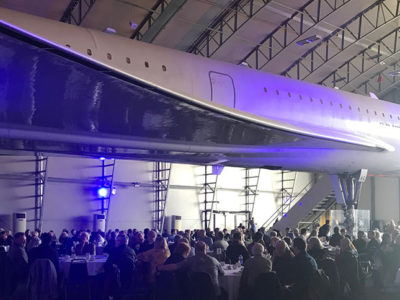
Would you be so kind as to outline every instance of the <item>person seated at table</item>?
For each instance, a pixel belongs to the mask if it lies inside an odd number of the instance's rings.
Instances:
[[[7,269],[7,281],[8,291],[10,295],[14,293],[15,290],[26,285],[26,282],[28,274],[28,256],[25,249],[26,242],[26,238],[24,232],[17,232],[14,236],[14,241],[9,250],[7,255],[10,263]]]
[[[34,248],[30,250],[28,254],[29,260],[29,265],[32,265],[35,260],[45,258],[51,260],[57,272],[58,275],[59,273],[59,266],[58,255],[55,249],[51,247],[52,239],[51,235],[48,233],[44,233],[41,235],[41,239],[42,243],[39,246]]]
[[[177,234],[175,234],[174,237],[173,243],[169,244],[169,246],[168,246],[171,254],[172,253],[173,253],[175,248],[178,244],[178,243],[182,238],[182,236]]]
[[[150,265],[147,271],[146,278],[148,283],[153,284],[156,278],[156,267],[164,264],[167,259],[170,255],[170,252],[166,241],[162,236],[157,237],[154,243],[154,248],[144,252],[139,253],[137,256],[138,261],[148,262]]]
[[[191,248],[187,242],[182,242],[181,239],[175,248],[170,257],[166,260],[164,264],[166,265],[170,264],[174,264],[178,263],[187,258],[190,252]]]
[[[208,247],[209,249],[213,243],[213,241],[212,237],[206,235],[206,234],[205,230],[202,229],[197,232],[197,241],[201,241],[205,243]]]
[[[276,272],[279,279],[282,285],[287,285],[293,282],[292,277],[292,272],[291,267],[294,256],[286,242],[283,240],[281,240],[276,243],[276,247],[272,261],[273,262],[272,266],[272,270]]]
[[[367,244],[366,235],[364,231],[358,231],[357,238],[353,243],[357,250],[357,251],[359,254],[366,253],[367,249]]]
[[[139,253],[140,248],[141,246],[144,242],[144,235],[143,233],[139,231],[135,231],[133,234],[132,239],[129,240],[129,246],[136,252],[134,253]]]
[[[244,263],[244,267],[241,278],[240,283],[240,290],[241,300],[250,296],[251,297],[256,279],[260,274],[270,272],[272,268],[272,264],[271,260],[263,256],[264,250],[264,246],[258,242],[253,245],[252,252],[254,257],[250,258]]]
[[[157,235],[157,234],[154,230],[150,230],[149,232],[148,230],[147,237],[145,234],[145,241],[140,246],[138,253],[146,252],[147,251],[154,248],[155,242]]]
[[[305,296],[313,274],[317,271],[318,267],[316,262],[314,258],[309,255],[306,251],[306,243],[303,238],[299,237],[294,239],[293,244],[293,249],[295,256],[291,264],[293,275],[294,290],[299,299],[308,299]]]
[[[8,239],[8,234],[4,229],[0,229],[1,230],[0,233],[0,246],[11,246],[12,242],[11,244],[10,239]]]
[[[223,232],[219,231],[216,234],[215,239],[216,239],[212,245],[211,244],[210,250],[215,251],[219,248],[222,249],[224,250],[225,252],[229,245],[227,241],[224,240],[224,237]]]
[[[116,242],[116,238],[117,236],[115,231],[113,231],[108,235],[107,244],[104,249],[103,253],[107,253],[110,254],[111,252],[115,247]],[[133,249],[131,246],[130,247]]]
[[[339,232],[339,227],[335,226],[337,227],[334,227],[334,232],[330,238],[329,243],[331,246],[335,247],[340,245],[340,241],[343,237]]]
[[[340,255],[336,259],[338,269],[341,280],[341,292],[344,292],[345,287],[346,283],[350,289],[350,295],[356,296],[360,292],[361,284],[360,270],[358,260],[358,255],[356,251],[354,246],[348,238],[343,238],[340,242]]]
[[[114,271],[116,267],[119,269],[120,275],[120,279],[121,287],[125,289],[129,288],[133,281],[136,257],[134,250],[128,246],[128,238],[125,234],[120,234],[116,237],[115,244],[115,248],[112,249],[108,258],[104,266],[106,273],[106,278],[110,279],[115,275]]]
[[[28,252],[32,249],[39,246],[41,242],[41,241],[39,237],[39,231],[36,230],[32,232],[32,237],[27,245],[27,250]]]
[[[247,246],[248,252],[251,253],[252,253],[253,246],[257,243],[261,244],[265,248],[264,242],[263,240],[263,236],[261,232],[256,232],[253,236],[252,241],[253,239],[253,242]]]
[[[102,232],[98,231],[94,233],[93,243],[94,243],[96,247],[104,247],[106,244],[106,242],[103,236],[102,237]]]
[[[71,248],[74,246],[73,241],[71,237],[69,237],[67,233],[63,231],[59,239],[59,241],[61,244],[59,249],[59,253],[65,255],[71,255]]]
[[[231,242],[226,251],[226,256],[228,261],[229,260],[231,264],[236,264],[239,260],[239,256],[243,256],[243,262],[245,262],[249,258],[249,254],[247,250],[242,241],[242,234],[239,232],[235,232],[233,235],[233,240],[232,238]]]
[[[75,251],[76,255],[84,255],[87,253],[91,254],[92,256],[94,253],[94,245],[90,243],[89,242],[89,233],[88,233],[84,231],[80,233],[80,239],[79,243],[75,246]]]
[[[326,251],[325,251],[323,246],[322,243],[318,237],[310,237],[308,241],[307,248],[307,250],[308,254],[312,256],[317,262],[323,259],[326,255]]]
[[[157,271],[166,271],[187,270],[191,272],[200,272],[207,273],[210,277],[216,293],[217,295],[221,295],[221,290],[219,286],[218,275],[224,275],[225,273],[220,264],[214,257],[207,255],[207,245],[202,241],[196,243],[195,250],[195,256],[186,259],[177,264],[172,264],[160,266],[157,267]],[[196,292],[195,290],[191,292]]]

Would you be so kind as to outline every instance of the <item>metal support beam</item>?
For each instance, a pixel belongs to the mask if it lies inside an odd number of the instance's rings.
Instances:
[[[377,81],[376,72],[383,73],[392,66],[387,64],[383,61],[397,57],[399,48],[399,44],[398,42],[400,27],[398,27],[389,33],[375,42],[370,44],[367,48],[363,50],[348,60],[318,83],[328,87],[337,87],[341,89],[349,90],[356,92],[359,87],[365,84],[365,81],[355,89],[349,89],[354,81],[364,77],[366,72],[370,72],[377,68],[378,70],[372,74],[374,75],[366,81],[374,80]],[[372,89],[370,90],[375,93],[380,91],[375,88],[376,84],[371,83]]]
[[[158,0],[132,34],[130,39],[135,39],[150,43],[154,41],[154,40],[167,24],[173,17],[182,7],[188,0]]]
[[[83,21],[93,6],[95,4],[96,0],[71,0],[71,1],[61,17],[60,21],[66,23],[77,25],[79,26]]]
[[[251,67],[259,70],[265,67],[272,59],[278,55],[288,46],[293,43],[302,35],[306,33],[317,24],[349,2],[350,0],[333,1],[321,0],[310,0],[283,22],[263,40],[247,55],[243,59],[240,63],[246,62]]]
[[[261,169],[254,169],[246,168],[245,171],[245,183],[244,190],[245,202],[246,222],[246,226],[249,227],[249,222],[251,219],[253,215],[254,207],[257,195],[259,194],[257,192],[258,188],[259,180]]]
[[[347,174],[333,175],[331,176],[332,184],[335,192],[336,200],[339,204],[341,204],[344,212],[345,220],[345,224],[347,231],[350,235],[353,235],[354,223],[355,213],[354,209],[357,209],[360,193],[362,187],[362,183],[365,182],[367,174],[367,169],[363,169],[353,174]]]
[[[212,166],[204,166],[204,182],[200,194],[202,194],[204,201],[200,204],[203,204],[203,209],[201,212],[201,217],[203,229],[210,228],[212,215],[213,215],[215,200],[215,196],[217,187],[218,175],[213,174],[212,170]]]
[[[165,212],[168,192],[170,179],[171,169],[172,164],[167,162],[154,162],[153,167],[153,194],[154,200],[153,221],[153,225],[155,229],[159,230],[159,233],[163,231],[165,216]]]
[[[264,0],[260,1],[248,0],[236,0],[212,22],[205,32],[200,35],[198,39],[186,50],[189,52],[207,57],[211,57],[214,53],[244,25],[256,14],[262,9],[269,4],[273,0]]]
[[[400,13],[399,7],[400,3],[399,1],[379,0],[358,14],[326,37],[319,43],[308,51],[281,74],[285,76],[302,80],[307,79],[310,75],[346,49],[355,44],[361,39],[372,33],[383,26],[395,20],[399,17]],[[363,23],[363,27],[358,25]]]

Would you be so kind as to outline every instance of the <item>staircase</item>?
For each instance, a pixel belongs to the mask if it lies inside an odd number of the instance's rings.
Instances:
[[[307,228],[309,229],[312,225],[314,223],[318,220],[319,220],[322,215],[336,204],[336,198],[334,193],[333,191],[328,195],[321,201],[317,204],[317,206],[310,211],[305,218],[300,221],[298,225],[299,228]]]
[[[301,199],[294,201],[291,206],[283,216],[274,224],[269,223],[266,228],[270,226],[283,232],[286,227],[293,228],[303,224],[307,224],[311,225],[313,221],[323,214],[327,208],[333,206],[335,199],[332,192],[331,177],[327,174],[325,175],[321,175]],[[288,205],[284,203],[282,208],[281,206],[277,211],[284,209]],[[274,213],[275,217],[281,215]],[[301,227],[307,227],[307,225],[303,226]]]

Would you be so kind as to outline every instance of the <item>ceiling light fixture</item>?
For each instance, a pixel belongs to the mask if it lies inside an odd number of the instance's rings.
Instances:
[[[388,74],[388,75],[393,77],[398,76],[400,75],[400,69],[398,69],[393,71],[389,73]]]

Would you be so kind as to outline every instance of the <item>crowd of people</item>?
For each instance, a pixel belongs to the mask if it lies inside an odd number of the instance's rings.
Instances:
[[[0,228],[0,273],[2,277],[0,291],[0,299],[19,299],[14,296],[22,294],[28,278],[29,270],[36,260],[46,258],[51,261],[58,276],[58,283],[62,287],[62,275],[59,266],[59,256],[63,255],[74,256],[104,253],[108,256],[103,272],[98,279],[102,296],[115,295],[122,291],[143,294],[145,299],[189,299],[200,282],[205,285],[209,284],[207,299],[227,299],[227,291],[221,288],[218,278],[224,274],[223,264],[244,265],[240,280],[239,299],[297,299],[301,300],[326,299],[360,299],[364,292],[366,278],[369,274],[375,287],[380,288],[393,282],[400,266],[400,230],[393,221],[384,228],[383,233],[376,229],[367,233],[359,231],[355,240],[342,228],[334,227],[332,235],[328,220],[326,224],[309,232],[306,228],[286,228],[285,233],[271,229],[266,231],[263,227],[256,231],[254,225],[247,228],[241,226],[229,232],[225,229],[172,231],[159,233],[155,230],[146,229],[142,232],[137,229],[100,231],[69,230],[64,229],[58,238],[53,231],[43,233],[38,230],[12,234]],[[208,289],[199,289],[199,294]],[[8,252],[3,251],[8,247]]]

